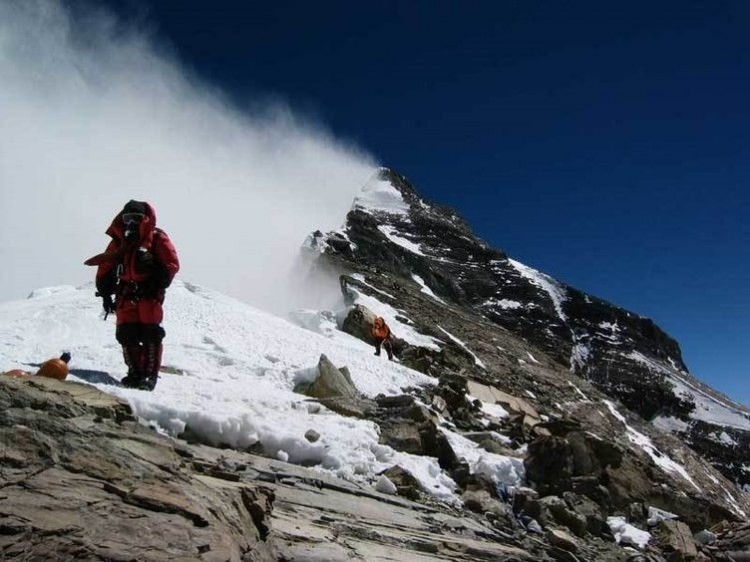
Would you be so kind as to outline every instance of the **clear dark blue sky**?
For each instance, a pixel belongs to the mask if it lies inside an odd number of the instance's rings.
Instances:
[[[119,15],[146,23],[199,75],[226,91],[240,106],[251,106],[264,97],[285,99],[294,109],[326,124],[337,136],[352,140],[410,178],[425,197],[457,207],[481,237],[513,256],[574,286],[649,317],[678,339],[693,374],[750,405],[750,293],[750,3],[742,1],[609,1],[367,2],[135,0],[111,2]]]

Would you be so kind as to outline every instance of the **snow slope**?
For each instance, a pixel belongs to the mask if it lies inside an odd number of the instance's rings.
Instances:
[[[93,286],[59,287],[35,291],[27,300],[0,304],[0,371],[21,368],[34,371],[33,365],[67,350],[72,354],[70,380],[89,383],[129,401],[137,415],[167,434],[178,435],[187,428],[205,443],[223,444],[242,449],[260,442],[265,452],[294,463],[310,465],[348,479],[374,485],[379,472],[397,463],[416,475],[424,488],[445,501],[455,501],[455,483],[441,471],[436,459],[397,452],[378,443],[379,428],[373,422],[341,416],[293,391],[296,381],[313,378],[322,352],[337,366],[347,365],[357,388],[367,396],[401,394],[404,387],[435,384],[435,379],[372,355],[372,347],[336,329],[326,314],[302,314],[306,329],[215,292],[183,282],[176,282],[169,292],[165,307],[165,349],[162,375],[153,393],[119,387],[116,382],[126,374],[120,348],[114,337],[114,318],[102,322],[99,299],[93,297]],[[505,457],[476,450],[472,443],[462,447],[472,466],[490,467],[498,479],[513,475],[510,485],[520,483],[524,471]],[[322,436],[312,444],[303,435],[312,428]]]

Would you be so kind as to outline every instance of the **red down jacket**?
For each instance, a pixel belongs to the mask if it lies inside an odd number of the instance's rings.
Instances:
[[[153,207],[146,202],[146,214],[139,226],[139,237],[135,243],[126,243],[122,218],[122,211],[117,214],[106,232],[112,238],[105,252],[86,262],[98,266],[96,277],[97,290],[103,295],[117,293],[117,302],[118,323],[133,321],[151,323],[161,322],[161,310],[155,313],[153,318],[121,318],[122,307],[130,300],[146,301],[139,308],[144,309],[144,305],[160,303],[164,300],[164,289],[169,286],[180,267],[176,249],[165,232],[156,227],[156,215]],[[147,266],[143,265],[142,255],[147,252],[153,256],[152,263]]]

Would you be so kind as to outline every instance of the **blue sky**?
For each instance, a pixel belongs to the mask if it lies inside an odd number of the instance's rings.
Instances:
[[[374,154],[380,162],[408,176],[425,197],[456,207],[482,238],[514,257],[576,287],[651,318],[680,342],[685,360],[694,374],[735,398],[750,404],[749,364],[744,352],[750,342],[750,221],[750,3],[717,1],[435,2],[280,2],[132,0],[111,5],[123,18],[145,26],[199,76],[223,90],[238,106],[250,108],[266,99],[283,99],[295,110]]]

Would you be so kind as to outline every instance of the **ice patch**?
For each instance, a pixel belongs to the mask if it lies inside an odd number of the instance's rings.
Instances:
[[[500,308],[502,309],[513,310],[525,307],[521,302],[513,300],[507,299],[501,299],[491,298],[484,302],[482,306]]]
[[[459,458],[463,458],[469,465],[472,474],[484,474],[497,483],[502,483],[515,486],[523,486],[525,478],[525,469],[522,459],[489,453],[472,441],[451,431],[441,429],[448,439],[449,443]]]
[[[439,330],[446,334],[449,338],[460,346],[464,349],[474,358],[475,364],[481,368],[486,369],[486,367],[482,361],[472,352],[468,348],[465,343],[460,340],[451,334],[443,328],[439,326],[437,326]]]
[[[669,367],[636,351],[632,351],[627,357],[640,363],[647,367],[653,372],[662,374],[669,379],[670,383],[674,385],[674,392],[677,396],[692,400],[696,408],[688,415],[693,419],[704,421],[716,425],[742,429],[750,432],[750,411],[743,407],[709,394],[696,382],[692,382],[684,372]]]
[[[368,213],[372,213],[374,211],[397,215],[407,215],[410,209],[409,205],[405,202],[400,191],[395,188],[389,181],[379,179],[379,171],[374,178],[367,182],[358,195],[354,200],[352,208],[361,210]]]
[[[663,431],[674,433],[681,433],[687,431],[689,424],[679,419],[672,417],[657,417],[651,422],[654,426]]]
[[[374,291],[395,301],[396,297],[366,282],[364,275],[357,273],[355,273],[350,276]]]
[[[442,304],[446,304],[444,300],[439,297],[428,287],[423,279],[419,275],[412,273],[412,279],[416,282],[421,286],[421,292],[426,294],[438,302]]]
[[[36,289],[29,294],[27,298],[30,299],[46,298],[52,296],[63,294],[71,294],[77,291],[76,287],[68,285],[62,285],[60,286],[55,286]]]
[[[568,384],[580,395],[583,400],[589,401],[589,398],[574,384],[570,381],[568,381]]]
[[[641,530],[626,522],[625,517],[617,517],[608,517],[607,522],[618,544],[634,546],[641,549],[645,548],[652,536],[646,531]]]
[[[379,225],[378,230],[389,240],[395,244],[415,254],[421,255],[425,255],[421,250],[420,245],[413,242],[396,234],[397,229],[387,225]]]

